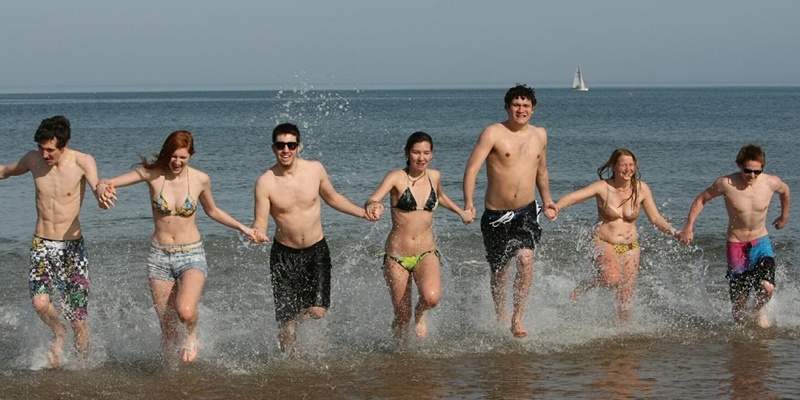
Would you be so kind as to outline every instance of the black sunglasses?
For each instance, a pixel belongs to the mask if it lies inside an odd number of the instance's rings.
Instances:
[[[277,142],[273,142],[273,144],[277,150],[282,150],[286,147],[288,146],[289,150],[294,150],[299,146],[299,142],[283,142],[275,141]]]
[[[763,171],[762,169],[756,170],[749,169],[745,168],[743,168],[743,172],[746,174],[755,174],[756,176],[760,175]]]

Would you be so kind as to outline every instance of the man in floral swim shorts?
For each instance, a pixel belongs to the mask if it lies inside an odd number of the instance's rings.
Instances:
[[[98,180],[97,166],[92,156],[67,148],[71,133],[69,120],[62,116],[56,116],[42,121],[34,136],[39,151],[29,151],[17,162],[7,165],[0,165],[0,179],[21,175],[28,172],[32,174],[36,191],[37,222],[30,252],[29,288],[34,308],[44,323],[53,330],[53,338],[48,348],[47,359],[52,367],[59,366],[67,331],[50,299],[56,288],[60,291],[62,310],[67,320],[71,323],[74,334],[74,343],[80,359],[84,360],[88,357],[89,335],[86,321],[89,283],[87,255],[78,218],[87,184],[94,193]],[[108,208],[108,204],[98,198],[100,208]]]

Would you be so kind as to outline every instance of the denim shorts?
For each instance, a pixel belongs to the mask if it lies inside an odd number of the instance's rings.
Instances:
[[[194,243],[183,245],[164,245],[152,242],[150,252],[147,258],[148,272],[148,277],[151,279],[175,282],[185,272],[190,269],[195,269],[201,271],[207,276],[208,269],[205,256],[204,246],[202,240]]]

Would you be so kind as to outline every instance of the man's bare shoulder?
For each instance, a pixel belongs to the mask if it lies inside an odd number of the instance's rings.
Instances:
[[[783,183],[782,179],[778,176],[776,175],[768,174],[764,173],[762,176],[764,177],[762,178],[766,178],[766,181],[771,184],[779,185]]]
[[[25,153],[20,159],[20,163],[21,163],[30,169],[30,168],[43,161],[43,159],[38,151],[32,150]]]
[[[527,128],[531,133],[532,135],[537,137],[538,138],[546,141],[547,137],[547,132],[545,128],[543,127],[537,126],[530,124],[529,124]]]
[[[92,155],[75,150],[70,150],[71,154],[72,153],[76,163],[81,167],[85,169],[87,167],[92,166],[96,166],[96,160]]]

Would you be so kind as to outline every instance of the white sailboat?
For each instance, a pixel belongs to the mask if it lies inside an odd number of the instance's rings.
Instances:
[[[584,81],[583,75],[582,74],[580,65],[578,65],[578,66],[575,73],[573,82],[572,89],[578,91],[587,91],[589,90]]]

